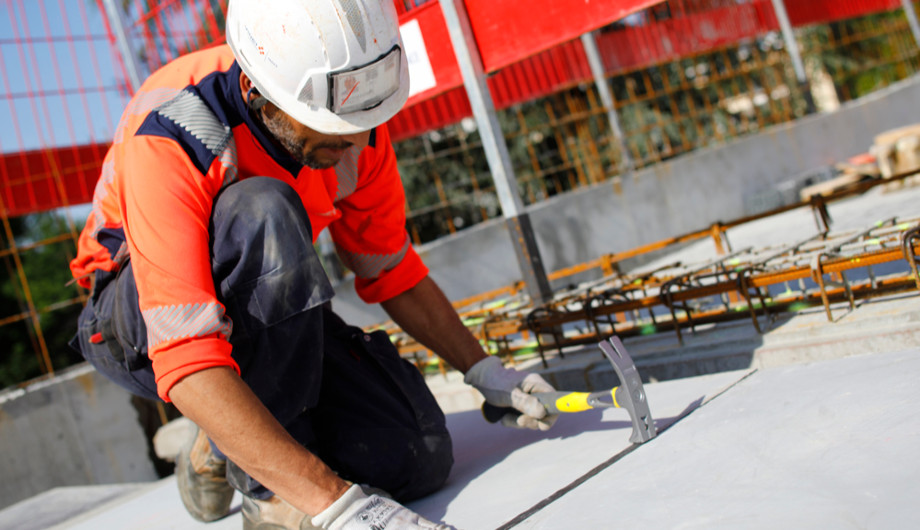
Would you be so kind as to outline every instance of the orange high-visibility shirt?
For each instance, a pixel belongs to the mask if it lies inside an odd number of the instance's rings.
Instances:
[[[105,281],[130,259],[136,279],[140,306],[148,331],[148,350],[161,398],[168,400],[169,388],[184,376],[209,367],[228,366],[238,371],[228,340],[232,325],[215,293],[211,272],[208,226],[214,197],[223,187],[251,176],[265,176],[285,181],[298,193],[310,218],[314,238],[328,226],[342,261],[356,274],[356,292],[368,303],[383,302],[413,287],[429,273],[413,249],[405,229],[404,193],[386,125],[375,128],[367,148],[350,147],[336,167],[321,171],[303,167],[269,139],[253,122],[239,88],[240,69],[227,46],[220,46],[178,58],[152,75],[132,98],[121,119],[94,193],[93,208],[79,240],[77,257],[70,263],[72,273],[84,287],[90,287],[90,275],[95,274],[97,282]]]

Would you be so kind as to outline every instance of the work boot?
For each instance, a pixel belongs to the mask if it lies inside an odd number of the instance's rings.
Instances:
[[[312,517],[300,511],[279,497],[274,496],[266,500],[259,500],[244,496],[242,504],[243,530],[321,530],[312,525]]]
[[[234,491],[226,479],[226,460],[216,457],[205,433],[196,426],[194,436],[183,446],[177,458],[176,474],[180,495],[187,510],[195,519],[204,522],[210,522],[226,516],[229,511]]]

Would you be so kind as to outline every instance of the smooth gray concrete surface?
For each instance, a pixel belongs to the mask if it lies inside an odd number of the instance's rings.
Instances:
[[[910,529],[920,527],[920,460],[915,456],[920,439],[920,411],[917,407],[916,377],[920,370],[920,350],[861,356],[812,364],[762,370],[685,419],[652,443],[633,453],[526,520],[519,528],[794,528]]]
[[[460,528],[471,529],[495,528],[513,518],[630,446],[629,438],[632,432],[632,425],[627,412],[619,408],[562,415],[552,429],[544,433],[513,430],[497,425],[485,424],[478,410],[452,414],[449,418],[449,427],[455,442],[455,467],[444,489],[434,495],[409,504],[413,509],[429,518],[446,521]],[[659,429],[665,428],[681,416],[738,381],[747,372],[732,372],[696,378],[647,385],[646,390],[650,409]],[[652,449],[654,441],[647,446],[639,451]]]
[[[241,499],[238,493],[234,498],[230,515],[221,520],[210,523],[202,523],[195,520],[188,514],[182,504],[174,477],[172,476],[147,485],[143,489],[121,497],[105,504],[98,505],[93,509],[51,527],[56,530],[70,529],[93,530],[202,530],[206,529],[221,530],[239,530],[242,526],[242,517],[239,512]]]
[[[562,417],[551,431],[543,433],[510,429],[485,423],[478,409],[452,412],[448,416],[448,426],[454,438],[455,466],[445,488],[434,495],[409,505],[428,517],[446,520],[463,528],[492,528],[523,511],[542,498],[628,446],[632,427],[627,413],[623,410],[591,411]],[[102,528],[139,529],[228,529],[241,527],[240,498],[235,497],[232,515],[220,521],[204,525],[193,520],[184,510],[173,477],[169,477],[76,516],[70,515],[69,519],[54,528],[97,530]],[[682,413],[692,409],[740,379],[745,372],[735,372],[694,379],[649,385],[647,391],[650,406],[659,426],[666,426]],[[54,517],[55,506],[45,506],[48,518]],[[0,512],[0,521],[4,521],[5,512]]]
[[[122,484],[116,485],[79,486],[55,488],[36,496],[18,503],[0,512],[0,529],[21,530],[43,530],[75,518],[84,513],[106,505],[115,500],[134,493],[147,490],[148,484]]]
[[[659,427],[668,427],[655,439],[624,454],[632,427],[625,412],[617,409],[563,415],[551,431],[544,433],[512,430],[483,422],[477,410],[452,412],[447,419],[455,441],[456,465],[443,491],[409,504],[418,513],[468,529],[496,528],[516,519],[520,528],[568,529],[573,528],[764,528],[917,528],[919,524],[920,462],[914,455],[920,438],[920,413],[916,405],[916,374],[920,372],[920,350],[912,349],[752,371],[731,372],[645,385],[652,412]],[[191,520],[182,507],[172,478],[129,493],[54,527],[62,529],[240,528],[239,512],[208,526]]]
[[[128,393],[106,379],[88,365],[82,365],[62,372],[54,379],[33,384],[23,389],[5,390],[0,396],[0,509],[55,487],[147,481],[157,479],[153,465],[147,456],[147,443]]]
[[[913,110],[920,99],[920,78],[913,78],[846,105],[831,113],[810,116],[792,123],[771,127],[763,132],[682,156],[636,172],[618,183],[611,181],[561,195],[528,208],[546,269],[552,271],[705,227],[719,220],[726,221],[773,208],[808,175],[858,154],[868,152],[877,133],[918,122],[919,117]],[[521,278],[509,234],[503,220],[493,220],[417,248],[434,277],[451,299],[459,299],[512,284]],[[357,298],[350,282],[336,286],[335,308],[347,319],[363,326],[388,320],[377,306],[367,306]]]

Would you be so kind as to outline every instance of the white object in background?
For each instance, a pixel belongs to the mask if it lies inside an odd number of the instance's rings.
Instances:
[[[410,81],[409,97],[433,88],[437,85],[418,20],[412,20],[400,26],[400,31],[405,49],[405,55],[408,64]]]

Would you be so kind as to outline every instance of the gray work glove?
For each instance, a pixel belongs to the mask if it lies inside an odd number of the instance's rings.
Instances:
[[[317,527],[330,530],[457,530],[452,526],[432,523],[393,500],[376,494],[367,495],[359,485],[352,485],[344,494],[325,510],[312,518],[312,524]]]
[[[490,356],[479,361],[466,373],[464,380],[482,393],[488,403],[497,407],[512,407],[522,414],[506,414],[502,419],[502,424],[510,427],[531,429],[544,431],[549,429],[557,419],[557,415],[548,415],[544,406],[531,394],[554,391],[553,387],[537,374],[521,372],[503,367],[499,358]]]

